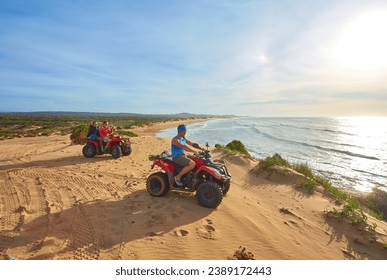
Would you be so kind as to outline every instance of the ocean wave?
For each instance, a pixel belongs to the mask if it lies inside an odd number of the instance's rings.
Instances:
[[[333,148],[329,148],[317,145],[309,144],[304,142],[292,141],[293,142],[302,145],[312,147],[330,152],[334,152],[347,155],[349,156],[367,159],[374,160],[380,160],[379,158],[372,156],[365,155],[348,151],[344,150],[335,149]],[[291,140],[286,140],[289,141]]]
[[[371,172],[366,171],[364,170],[356,169],[352,169],[352,170],[357,172],[366,174],[371,175],[373,176],[387,179],[387,176],[386,176],[379,174]]]
[[[343,146],[348,147],[359,148],[359,146],[351,144],[339,142],[332,141],[326,140],[318,140],[321,142],[329,144]]]
[[[356,136],[356,134],[345,132],[338,130],[328,129],[324,128],[308,127],[307,126],[303,127],[294,125],[284,124],[280,124],[278,125],[288,127],[295,128],[300,130],[315,131],[326,132],[340,135],[355,136]]]
[[[304,146],[311,147],[329,152],[334,152],[336,153],[348,155],[348,156],[362,158],[372,160],[380,160],[379,158],[372,156],[362,154],[349,151],[332,148],[326,147],[321,146],[298,141],[280,138],[267,133],[260,130],[255,127],[254,126],[254,130],[258,133],[274,140],[285,142],[291,144],[295,144]]]

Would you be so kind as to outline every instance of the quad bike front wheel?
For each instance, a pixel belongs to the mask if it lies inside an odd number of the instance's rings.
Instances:
[[[90,144],[86,144],[83,148],[82,151],[83,155],[87,158],[93,158],[96,154],[96,147],[94,145]]]
[[[223,190],[222,188],[223,196],[225,196],[229,190],[231,185],[230,181],[229,181],[223,185]]]
[[[162,172],[158,172],[151,174],[148,178],[146,183],[146,187],[149,194],[156,197],[160,197],[165,195],[170,190],[168,182],[168,179],[166,174]]]
[[[205,181],[199,185],[196,191],[196,197],[200,205],[207,208],[215,208],[221,204],[223,198],[223,194],[221,186],[215,182],[213,181]]]
[[[122,155],[122,151],[120,146],[118,145],[116,145],[112,147],[112,157],[115,159],[117,159],[121,157]]]
[[[121,149],[122,149],[122,155],[124,156],[128,156],[132,153],[132,149],[130,145],[123,145]]]

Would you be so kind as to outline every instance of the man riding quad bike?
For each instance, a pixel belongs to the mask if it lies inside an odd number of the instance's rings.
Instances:
[[[221,202],[225,194],[229,191],[231,176],[224,162],[219,160],[212,161],[210,152],[207,145],[207,150],[202,150],[198,155],[190,158],[195,162],[195,167],[181,178],[181,185],[177,184],[175,177],[184,167],[173,161],[171,156],[167,150],[159,155],[153,156],[149,156],[149,159],[153,161],[152,170],[156,164],[164,171],[154,173],[149,176],[146,183],[147,190],[150,195],[158,197],[166,195],[171,189],[184,192],[196,192],[196,197],[200,205],[207,208],[216,208]]]

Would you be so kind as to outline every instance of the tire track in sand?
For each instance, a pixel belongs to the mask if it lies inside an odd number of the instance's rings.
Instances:
[[[5,259],[9,258],[7,251],[11,245],[15,236],[18,234],[13,231],[17,231],[24,222],[24,216],[22,216],[20,211],[16,211],[20,209],[20,205],[16,190],[11,181],[6,171],[0,171],[0,258]]]

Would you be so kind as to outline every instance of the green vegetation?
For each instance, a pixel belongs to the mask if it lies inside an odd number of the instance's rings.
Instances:
[[[356,200],[352,199],[349,199],[349,200],[345,202],[344,206],[339,210],[335,208],[327,213],[330,215],[340,220],[343,220],[344,218],[348,218],[352,225],[365,225],[367,221],[367,217]]]
[[[290,164],[278,154],[274,154],[274,155],[265,159],[260,161],[256,170],[257,174],[265,171],[270,173],[275,172],[283,172],[279,167],[290,168],[305,176],[304,178],[300,179],[296,182],[296,186],[312,195],[319,185],[336,199],[337,203],[341,205],[340,209],[335,208],[328,212],[328,216],[334,217],[340,220],[344,219],[348,219],[352,225],[360,227],[359,228],[364,236],[366,232],[373,234],[376,228],[375,222],[371,225],[367,223],[367,218],[365,211],[378,219],[383,219],[387,214],[387,193],[378,189],[374,189],[372,193],[364,195],[352,195],[341,189],[334,186],[326,179],[320,176],[316,176],[307,164]]]
[[[70,136],[70,140],[71,139],[73,143],[78,144],[84,144],[85,140],[83,140],[87,137],[88,129],[89,125],[79,125],[75,127],[74,127]]]
[[[301,178],[297,180],[296,185],[299,188],[303,190],[308,194],[312,195],[315,191],[316,190],[318,185],[316,181],[311,179],[307,177],[303,178]]]
[[[132,137],[137,137],[139,136],[135,133],[130,131],[118,130],[117,133],[118,135]]]
[[[299,173],[303,174],[304,175],[309,178],[314,178],[314,176],[313,172],[310,168],[306,163],[297,163],[292,165],[292,169],[293,169]]]
[[[247,150],[242,142],[238,140],[233,140],[232,142],[228,143],[225,147],[219,144],[216,144],[215,147],[217,149],[226,151],[232,154],[239,153],[248,156],[250,159],[251,157],[251,156],[249,152]]]
[[[277,171],[277,166],[288,167],[290,167],[290,165],[287,160],[283,159],[282,156],[277,153],[270,157],[266,157],[264,160],[260,160],[258,167],[256,171],[258,174],[263,172],[267,172],[271,173]]]
[[[364,204],[373,215],[375,217],[380,220],[387,218],[387,193],[379,189],[376,188],[366,195],[360,196],[359,195],[358,199],[363,206]]]
[[[127,130],[157,122],[161,122],[173,120],[183,120],[188,118],[180,119],[173,115],[169,116],[135,115],[112,114],[80,113],[72,113],[67,114],[63,113],[0,113],[0,123],[2,124],[0,128],[0,139],[10,139],[18,137],[25,137],[46,136],[55,134],[58,135],[66,135],[71,134],[76,127],[82,125],[88,126],[92,121],[97,121],[101,124],[104,120],[108,120],[113,125],[117,128],[119,134],[125,135],[130,137],[134,137],[137,135]]]

